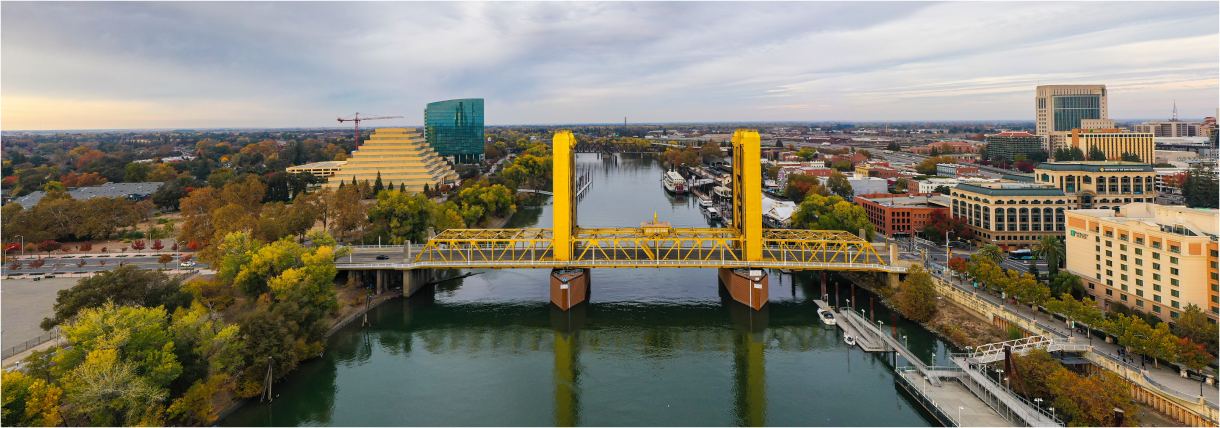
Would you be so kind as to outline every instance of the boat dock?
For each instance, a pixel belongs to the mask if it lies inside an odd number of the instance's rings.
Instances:
[[[888,351],[880,340],[870,331],[863,329],[856,325],[857,321],[850,321],[840,311],[821,300],[814,300],[815,304],[822,308],[829,310],[836,314],[836,326],[842,330],[846,335],[850,335],[854,337],[857,345],[863,350],[867,352],[881,352]]]

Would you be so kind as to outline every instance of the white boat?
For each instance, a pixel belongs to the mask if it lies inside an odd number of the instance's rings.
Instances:
[[[679,194],[683,194],[688,191],[685,179],[676,171],[667,171],[664,176],[662,181],[666,190],[672,193]]]
[[[699,201],[699,206],[702,208],[709,208],[713,206],[713,203],[711,199],[706,196],[700,196]]]
[[[851,346],[855,346],[856,342],[854,337],[850,335],[845,335],[844,339],[847,344]]]
[[[710,207],[704,210],[706,216],[710,219],[715,220],[720,219],[720,214],[718,209]]]
[[[828,325],[836,325],[837,323],[835,318],[832,312],[828,310],[818,308],[817,312],[822,322]]]

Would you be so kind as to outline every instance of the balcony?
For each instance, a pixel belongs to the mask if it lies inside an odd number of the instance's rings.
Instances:
[[[1162,244],[1159,242],[1153,242],[1151,246],[1155,249],[1162,249]]]

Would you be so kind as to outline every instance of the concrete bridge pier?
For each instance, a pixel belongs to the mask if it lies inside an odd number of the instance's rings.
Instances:
[[[726,288],[733,300],[746,305],[756,310],[760,310],[767,302],[769,298],[768,289],[768,276],[765,269],[719,268],[718,273],[720,281]]]
[[[429,283],[433,279],[434,273],[434,269],[411,269],[403,271],[403,297],[409,297]]]
[[[587,300],[590,289],[590,269],[557,268],[552,270],[550,277],[550,301],[561,309],[565,311]]]

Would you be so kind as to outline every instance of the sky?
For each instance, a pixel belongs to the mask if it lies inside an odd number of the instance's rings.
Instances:
[[[368,123],[364,126],[418,126],[427,102],[458,98],[484,98],[486,125],[537,124],[773,121],[913,121],[1034,120],[1034,88],[1040,84],[1106,84],[1111,119],[1168,119],[1176,100],[1180,118],[1214,116],[1220,104],[1220,4],[1213,2],[977,2],[971,3],[875,2],[620,2],[474,3],[452,2],[7,2],[0,3],[0,130],[340,126],[335,119],[359,113],[405,117]]]

